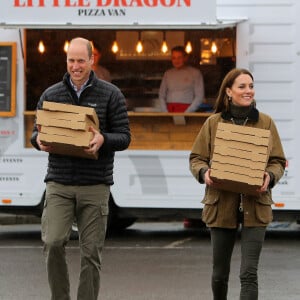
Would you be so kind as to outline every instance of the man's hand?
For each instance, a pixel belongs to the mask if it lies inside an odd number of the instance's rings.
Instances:
[[[41,151],[50,152],[51,150],[51,146],[45,145],[40,141],[40,138],[38,133],[36,140],[39,147]],[[39,133],[41,130],[41,125],[37,125],[38,131]]]
[[[96,154],[103,144],[104,142],[104,138],[102,134],[94,128],[91,126],[89,129],[89,131],[94,133],[94,137],[93,138],[90,142],[90,147],[87,149],[85,149],[85,152],[89,154]]]

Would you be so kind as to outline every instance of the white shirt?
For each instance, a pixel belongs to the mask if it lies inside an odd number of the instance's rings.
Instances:
[[[199,106],[204,98],[204,85],[203,78],[202,74],[199,69],[189,66],[185,66],[179,69],[173,68],[166,71],[164,75],[160,86],[159,95],[162,111],[167,111],[166,103],[179,103],[190,104],[186,111],[187,112],[191,112],[196,111]]]

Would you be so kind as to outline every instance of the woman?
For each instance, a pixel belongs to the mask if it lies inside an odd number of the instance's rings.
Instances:
[[[255,105],[253,76],[247,69],[232,69],[225,77],[221,85],[215,108],[215,113],[206,120],[195,141],[190,156],[190,169],[194,177],[201,183],[206,183],[205,195],[202,202],[204,206],[201,219],[210,227],[211,241],[213,252],[212,288],[214,300],[222,300],[227,299],[227,293],[231,259],[237,231],[241,226],[241,255],[240,278],[241,285],[240,300],[253,300],[258,299],[258,291],[257,268],[267,225],[272,221],[272,206],[271,190],[283,175],[286,161],[279,136],[273,120],[267,115],[258,111]],[[210,178],[210,164],[214,147],[213,143],[216,133],[218,122],[225,122],[245,126],[271,130],[272,143],[270,154],[264,174],[264,181],[258,192],[257,196],[242,194],[220,190],[217,184]]]

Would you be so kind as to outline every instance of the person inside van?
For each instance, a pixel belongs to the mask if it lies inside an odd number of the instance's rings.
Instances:
[[[197,110],[204,99],[204,83],[202,74],[200,70],[187,64],[188,56],[183,46],[177,46],[172,48],[171,53],[171,59],[173,67],[165,72],[160,85],[159,94],[160,105],[163,112],[193,112]]]
[[[98,78],[106,81],[111,82],[111,75],[108,69],[107,69],[100,64],[102,56],[102,50],[100,46],[97,43],[93,42],[93,48],[94,62],[92,68]]]

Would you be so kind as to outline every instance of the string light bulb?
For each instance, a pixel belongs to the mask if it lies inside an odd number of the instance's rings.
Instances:
[[[161,49],[161,50],[164,54],[168,52],[168,47],[166,41],[163,41],[163,43]]]
[[[117,41],[114,41],[111,49],[113,53],[117,53],[119,51],[119,47]]]
[[[138,41],[136,48],[137,53],[141,53],[143,50],[143,46],[141,41]]]
[[[43,42],[44,41],[39,41],[38,48],[38,50],[42,55],[45,51],[45,46]]]
[[[166,40],[166,34],[164,30],[163,35],[163,42],[161,48],[161,52],[165,54],[168,52],[168,48]]]
[[[217,45],[215,41],[213,41],[211,47],[211,52],[214,54],[216,54],[218,50]]]
[[[136,46],[136,51],[137,53],[141,53],[143,50],[143,45],[141,39],[141,32],[139,32],[138,37],[138,42]]]
[[[185,50],[188,54],[192,52],[192,46],[190,41],[188,41],[186,46],[185,49]]]
[[[67,53],[69,46],[69,41],[65,41],[63,49],[65,50],[63,51]]]

